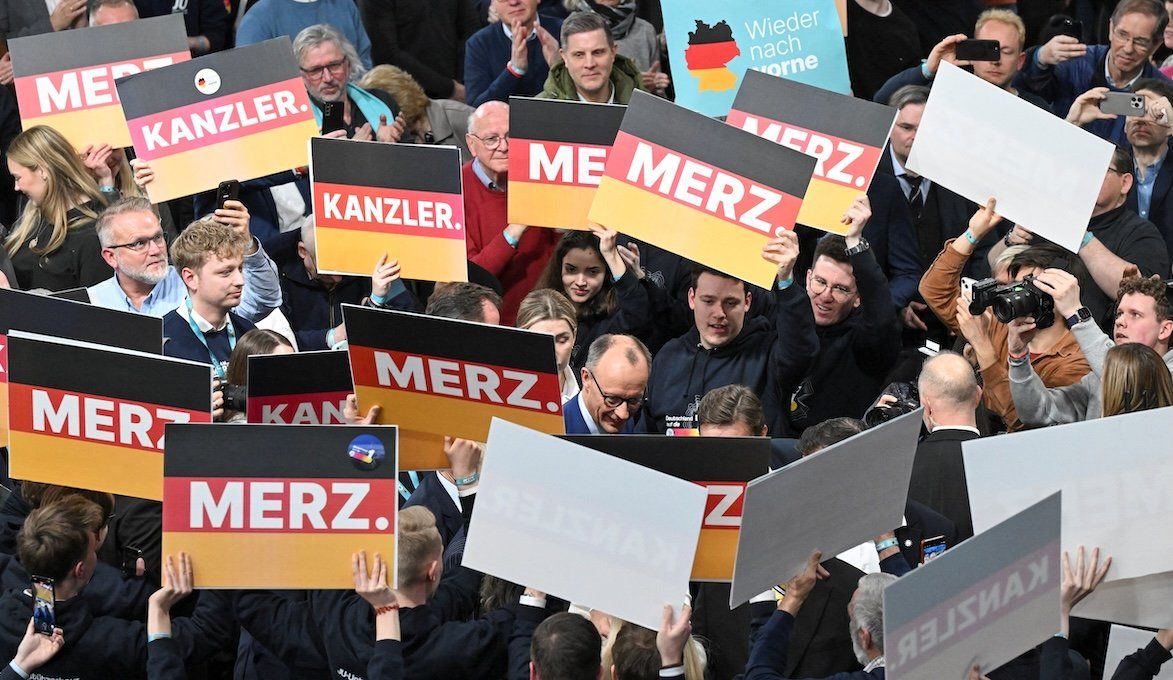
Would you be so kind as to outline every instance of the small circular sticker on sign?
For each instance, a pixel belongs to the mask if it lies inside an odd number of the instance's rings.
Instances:
[[[221,79],[218,73],[212,69],[209,68],[199,69],[195,76],[195,87],[201,93],[207,95],[211,95],[217,92],[221,85]]]
[[[347,454],[355,468],[364,471],[370,471],[376,469],[385,458],[385,450],[381,441],[373,435],[363,434],[353,439],[348,448]]]

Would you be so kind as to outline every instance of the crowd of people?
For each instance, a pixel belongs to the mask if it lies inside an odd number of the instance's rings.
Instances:
[[[238,198],[221,202],[214,191],[155,205],[147,198],[156,175],[148,163],[106,143],[77,149],[51,126],[20,127],[9,54],[0,64],[0,152],[15,182],[0,189],[0,285],[44,294],[84,288],[92,305],[162,318],[165,354],[212,366],[214,420],[239,423],[245,415],[224,400],[226,385],[246,385],[249,355],[346,348],[343,303],[528,329],[553,336],[566,434],[769,437],[775,470],[901,414],[923,407],[923,424],[902,524],[835,557],[813,553],[804,570],[781,587],[730,611],[727,584],[695,583],[680,616],[667,606],[658,632],[462,566],[461,555],[477,495],[484,444],[446,437],[447,470],[401,473],[397,568],[381,555],[353,555],[354,591],[199,591],[199,566],[187,555],[163,555],[159,502],[6,478],[0,493],[0,655],[12,659],[0,678],[295,678],[585,680],[824,678],[883,680],[883,588],[974,534],[961,445],[975,438],[1173,406],[1173,166],[1164,166],[1173,125],[1173,3],[1150,0],[846,0],[846,49],[853,95],[891,105],[896,119],[873,180],[844,213],[842,237],[799,225],[743,257],[765,259],[777,272],[768,290],[596,223],[588,230],[562,230],[508,222],[511,95],[626,105],[636,89],[670,99],[688,71],[670,62],[659,0],[173,0],[0,0],[0,38],[9,39],[181,13],[193,56],[287,35],[320,127],[326,103],[343,107],[343,126],[327,137],[460,148],[469,282],[403,280],[395,252],[372,253],[369,278],[319,272],[309,177],[303,167],[241,181]],[[1116,145],[1079,250],[1068,252],[997,214],[997,195],[978,205],[906,167],[941,63],[950,63]],[[1111,571],[1111,557],[1081,548],[1062,562],[1062,627],[1044,644],[1000,668],[972,669],[970,678],[1153,678],[1171,656],[1173,630],[1163,630],[1116,667],[1105,667],[1108,624],[1068,615]],[[56,627],[34,632],[30,575],[53,579]],[[998,60],[963,62],[956,47],[968,38],[998,42]],[[1139,116],[1105,114],[1099,104],[1118,91],[1144,97]],[[352,423],[373,423],[383,407],[350,396],[345,416]]]

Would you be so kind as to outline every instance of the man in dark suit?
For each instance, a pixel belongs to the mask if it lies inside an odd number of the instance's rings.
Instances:
[[[641,341],[632,336],[617,334],[606,334],[593,341],[589,348],[586,363],[581,373],[582,391],[563,406],[566,434],[627,434],[633,432],[635,416],[643,406],[651,364],[650,353]]]
[[[1134,84],[1133,91],[1145,97],[1148,110],[1144,116],[1128,116],[1124,129],[1134,155],[1134,181],[1125,200],[1127,208],[1156,225],[1165,241],[1171,262],[1173,259],[1173,166],[1165,165],[1173,115],[1170,105],[1173,100],[1173,83],[1156,79],[1141,79]]]

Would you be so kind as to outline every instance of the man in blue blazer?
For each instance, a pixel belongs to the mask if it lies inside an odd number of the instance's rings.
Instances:
[[[581,375],[582,391],[563,406],[566,434],[627,434],[633,431],[635,417],[643,405],[651,364],[651,354],[641,341],[629,335],[609,334],[598,337],[589,347],[587,359]]]

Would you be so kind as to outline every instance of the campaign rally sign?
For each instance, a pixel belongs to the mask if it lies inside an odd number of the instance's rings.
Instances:
[[[348,355],[344,350],[267,355],[255,355],[248,357],[248,379],[247,422],[257,424],[326,425],[346,423],[344,412],[348,394],[353,392]]]
[[[552,336],[544,333],[417,314],[343,305],[352,375],[360,412],[365,413],[374,404],[382,407],[378,422],[400,426],[401,469],[435,469],[449,467],[443,451],[443,436],[485,441],[492,417],[497,416],[543,433],[560,434],[564,432],[560,391]]]
[[[365,550],[369,564],[377,551],[389,562],[388,577],[394,580],[397,518],[397,444],[395,427],[250,425],[220,426],[173,425],[167,428],[168,447],[165,465],[162,530],[164,554],[190,553],[199,570],[198,587],[233,589],[348,589],[354,586],[350,565],[352,554]],[[257,555],[272,556],[261,569]]]
[[[183,15],[172,14],[124,23],[42,34],[9,40],[14,80],[23,129],[42,124],[61,132],[78,150],[90,145],[108,144],[116,148],[130,146],[132,142],[115,85],[115,80],[125,76],[190,60]]]
[[[1048,639],[1060,626],[1060,546],[1061,496],[1058,492],[996,526],[973,537],[889,585],[883,592],[883,617],[886,676],[895,680],[935,680],[966,677],[972,665],[993,670]]]
[[[508,221],[513,223],[537,226],[588,229],[588,213],[605,168],[606,160],[626,111],[626,106],[512,97],[510,101],[510,170],[508,200]]]
[[[211,368],[207,364],[14,331],[8,334],[10,434],[9,438],[10,476],[14,478],[101,491],[154,500],[162,500],[164,427],[168,423],[211,422]]]
[[[794,225],[815,166],[815,158],[736,129],[638,90],[633,97],[607,162],[606,168],[590,212],[590,220],[762,287],[771,288],[776,274],[776,267],[760,257],[763,244]]]
[[[460,150],[450,146],[395,144],[314,137],[309,144],[317,265],[320,272],[348,275],[370,276],[383,252],[401,264],[403,278],[437,281],[467,281],[467,260]]]
[[[769,472],[770,448],[769,438],[745,437],[667,437],[660,435],[632,435],[576,436],[566,435],[563,439],[705,487],[708,494],[690,580],[728,582],[732,580],[746,487],[748,482]]]
[[[739,85],[747,72],[757,71],[847,95],[851,94],[841,19],[835,0],[793,0],[783,3],[767,0],[673,0],[664,4],[663,11],[669,58],[673,66],[673,78],[677,103],[708,116],[724,116],[728,111]]]
[[[246,180],[307,165],[306,141],[319,132],[288,38],[284,37],[211,54],[164,68],[132,75],[117,80],[117,88],[137,157],[150,163],[156,177],[148,188],[149,198],[156,203],[208,190],[229,179]]]
[[[747,72],[726,120],[729,124],[814,157],[817,163],[797,219],[800,224],[844,235],[848,227],[841,222],[843,214],[856,198],[867,191],[888,139],[897,112],[893,108],[853,97],[842,95],[798,82],[751,71]]]
[[[8,389],[7,332],[17,330],[65,339],[96,343],[154,354],[162,353],[162,321],[158,318],[127,312],[108,309],[57,297],[48,297],[7,288],[0,288],[0,446],[6,446],[8,439]]]

